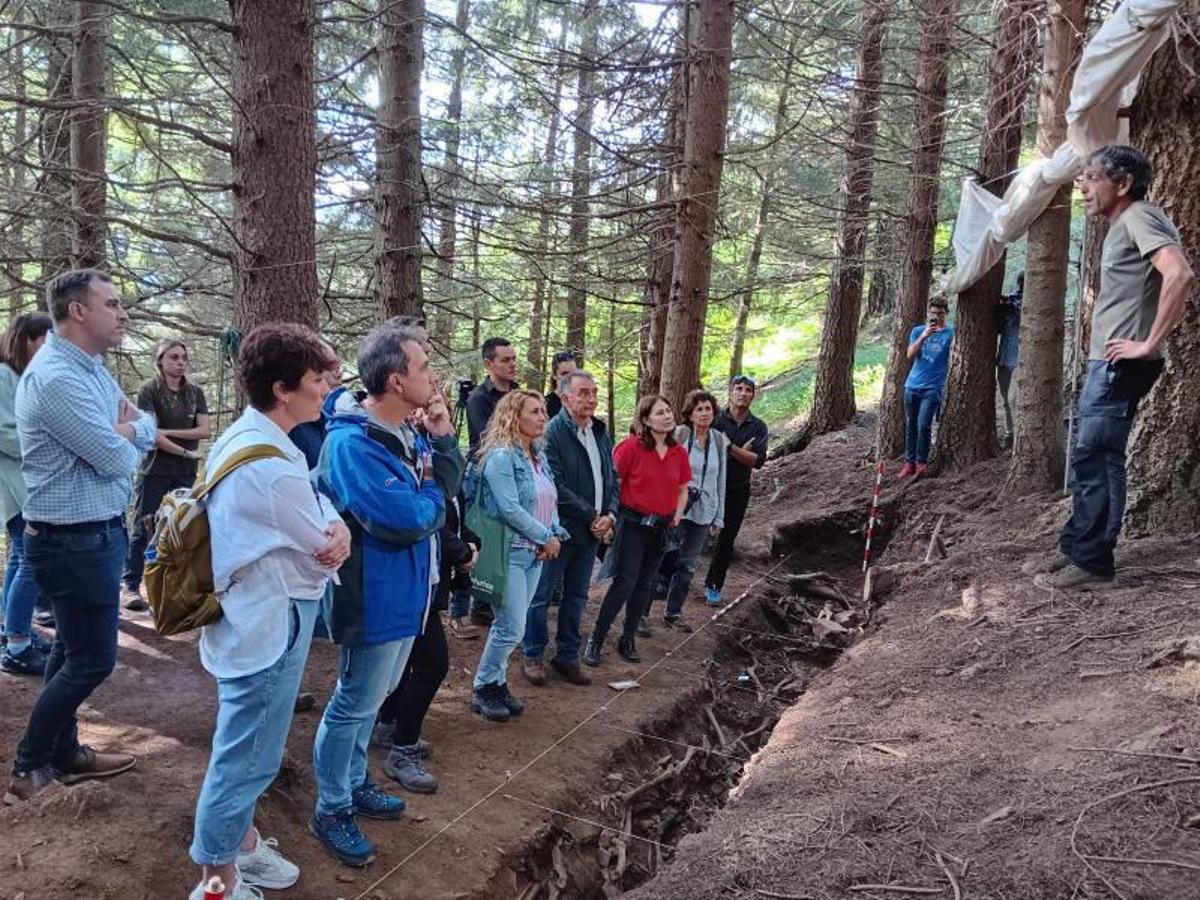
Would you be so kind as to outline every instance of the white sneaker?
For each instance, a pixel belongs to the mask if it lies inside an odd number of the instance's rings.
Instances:
[[[255,849],[248,853],[239,853],[236,862],[242,880],[251,885],[274,890],[288,888],[295,884],[301,872],[298,867],[276,851],[278,841],[274,838],[263,839],[260,834]]]
[[[263,894],[259,889],[248,884],[239,877],[237,882],[232,891],[227,890],[225,894],[225,900],[264,900]],[[189,900],[204,900],[205,882],[202,880],[189,895]]]

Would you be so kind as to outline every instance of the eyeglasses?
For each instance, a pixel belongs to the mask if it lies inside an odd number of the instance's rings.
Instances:
[[[731,385],[746,384],[753,388],[756,388],[756,382],[754,378],[744,374],[736,374],[731,380]]]

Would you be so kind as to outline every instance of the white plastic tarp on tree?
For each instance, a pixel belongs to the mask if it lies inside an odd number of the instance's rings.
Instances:
[[[1083,161],[1092,150],[1119,139],[1118,110],[1132,102],[1139,74],[1170,33],[1169,22],[1183,0],[1125,0],[1086,46],[1073,82],[1068,118],[1068,140],[1049,158],[1039,158],[1019,170],[1002,198],[994,196],[971,178],[964,182],[953,242],[958,269],[948,275],[942,287],[949,293],[959,293],[977,281],[1000,259],[1006,245],[1020,238],[1047,206],[1057,190],[1081,174]]]

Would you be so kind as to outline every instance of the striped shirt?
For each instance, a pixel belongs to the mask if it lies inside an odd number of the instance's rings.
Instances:
[[[123,514],[130,500],[133,474],[142,454],[155,445],[156,421],[145,413],[130,422],[136,436],[132,442],[115,430],[123,393],[99,356],[93,357],[69,341],[50,332],[44,347],[34,356],[19,383],[16,396],[16,421],[22,453],[22,473],[28,494],[22,513],[29,522],[68,524],[105,521]]]

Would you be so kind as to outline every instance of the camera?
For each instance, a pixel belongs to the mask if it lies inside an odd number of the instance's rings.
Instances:
[[[475,382],[469,378],[456,378],[457,396],[457,405],[465,408],[468,402],[469,396],[476,386]]]

